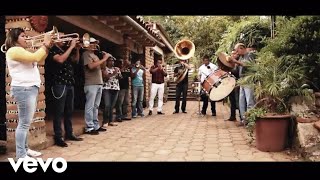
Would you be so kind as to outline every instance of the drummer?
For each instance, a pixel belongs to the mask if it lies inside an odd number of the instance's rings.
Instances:
[[[198,78],[200,79],[201,83],[202,84],[209,75],[213,72],[219,68],[214,64],[210,62],[208,54],[203,57],[203,64],[199,67],[198,72]],[[203,102],[203,103],[202,112],[201,110],[202,115],[206,115],[206,113],[208,105],[209,98],[207,93],[203,93],[201,94],[201,98]],[[211,102],[211,106],[212,116],[216,116],[216,113],[215,102],[210,100]]]

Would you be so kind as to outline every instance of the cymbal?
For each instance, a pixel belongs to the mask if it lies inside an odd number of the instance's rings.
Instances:
[[[235,63],[234,63],[228,59],[231,57],[227,54],[223,52],[219,52],[218,55],[219,59],[221,62],[222,63],[226,66],[231,67],[229,68],[233,68],[235,67]]]

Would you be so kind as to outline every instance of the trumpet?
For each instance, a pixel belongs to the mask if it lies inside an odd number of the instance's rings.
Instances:
[[[69,42],[75,39],[76,40],[78,41],[79,39],[79,34],[75,33],[68,34],[62,35],[59,34],[58,30],[54,25],[53,28],[51,31],[35,36],[29,37],[25,39],[28,45],[28,49],[36,50],[40,48],[43,44],[45,35],[50,34],[54,43],[65,42]],[[7,50],[4,43],[1,47],[1,51],[5,54]]]
[[[87,33],[85,33],[82,38],[82,43],[80,43],[81,48],[84,49],[92,50],[96,50],[100,52],[100,46],[96,43],[91,44],[90,41],[90,35]],[[102,52],[101,53],[102,55]]]
[[[139,64],[135,64],[135,65],[132,66],[138,68],[139,68],[143,70],[147,70],[146,69],[143,65]]]
[[[123,77],[119,68],[115,67],[117,73],[117,77],[118,79],[122,79]]]
[[[61,35],[58,30],[55,26],[52,27],[54,28],[50,31],[46,33],[39,35],[27,38],[26,39],[27,43],[31,44],[31,47],[29,48],[36,49],[40,48],[43,44],[45,35],[48,34],[50,34],[52,38],[53,43],[57,43],[62,42],[64,43],[69,42],[69,43],[73,40],[79,41],[79,34],[77,33],[65,34]]]

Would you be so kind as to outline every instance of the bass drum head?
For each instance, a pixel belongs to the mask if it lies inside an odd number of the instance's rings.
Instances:
[[[231,77],[226,77],[221,80],[221,84],[217,87],[214,87],[211,89],[209,97],[210,97],[211,101],[219,101],[223,99],[229,95],[231,93],[235,86],[236,82],[235,78]]]

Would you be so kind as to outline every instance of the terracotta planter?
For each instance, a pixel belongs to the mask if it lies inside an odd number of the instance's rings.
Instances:
[[[256,129],[256,144],[257,148],[261,151],[268,152],[278,152],[284,150],[286,145],[288,133],[288,129],[289,121],[291,117],[291,115],[268,115],[258,119],[256,122],[255,131]]]

